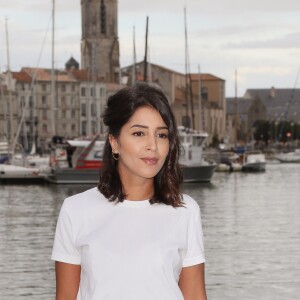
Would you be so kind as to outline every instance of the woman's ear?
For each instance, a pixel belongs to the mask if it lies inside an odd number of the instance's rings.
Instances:
[[[111,146],[112,150],[112,152],[116,154],[119,153],[119,150],[117,138],[116,138],[112,135],[110,133],[109,138],[109,142]]]

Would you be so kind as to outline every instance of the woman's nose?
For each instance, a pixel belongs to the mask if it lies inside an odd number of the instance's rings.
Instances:
[[[157,150],[157,140],[155,136],[149,135],[147,141],[146,149],[148,150],[152,150],[153,151]]]

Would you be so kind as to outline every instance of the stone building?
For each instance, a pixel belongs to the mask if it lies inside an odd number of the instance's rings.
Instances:
[[[79,136],[92,136],[96,134],[104,134],[104,129],[103,124],[100,118],[101,115],[105,106],[107,95],[107,84],[99,79],[91,80],[87,71],[85,70],[74,70],[72,74],[78,83],[78,90],[80,102],[79,127]]]
[[[208,145],[212,141],[212,137],[215,136],[220,140],[224,139],[225,133],[226,114],[225,95],[225,81],[222,79],[210,74],[190,74],[188,77],[188,87],[191,81],[191,89],[187,88],[187,77],[183,74],[152,63],[148,63],[148,71],[147,80],[160,87],[164,92],[169,100],[178,125],[189,127],[202,131],[206,131],[210,135],[207,141]],[[122,77],[127,79],[127,84],[131,85],[135,81],[144,81],[144,62],[140,62],[135,65],[135,73],[132,66],[122,68]],[[136,74],[136,78],[132,78],[132,74]]]
[[[85,70],[80,70],[67,63],[66,66],[70,70],[55,70],[55,93],[54,114],[51,103],[52,99],[51,94],[51,70],[42,68],[23,68],[18,72],[11,72],[11,91],[8,90],[8,73],[1,74],[2,81],[0,87],[0,140],[7,140],[11,141],[10,118],[10,103],[13,103],[13,131],[15,136],[20,123],[22,125],[18,137],[18,142],[22,144],[26,151],[30,151],[33,143],[42,150],[46,149],[53,136],[57,135],[67,138],[90,137],[96,134],[105,135],[105,130],[101,117],[108,96],[116,92],[121,86],[113,83],[106,83],[100,78],[90,78],[89,73]],[[52,115],[54,115],[54,127],[52,120]]]
[[[244,95],[244,99],[254,99],[259,98],[264,104],[266,108],[267,120],[272,121],[278,122],[283,121],[288,121],[296,123],[300,123],[300,89],[282,88],[278,88],[272,87],[268,89],[247,89]]]
[[[267,120],[267,112],[266,107],[262,101],[258,98],[253,99],[237,98],[226,98],[227,110],[227,125],[226,123],[227,130],[227,134],[226,139],[228,144],[232,145],[238,142],[249,142],[252,138],[253,132],[253,128],[256,121],[261,120]]]
[[[18,105],[16,91],[15,92],[16,81],[12,72],[9,71],[0,75],[0,141],[8,141],[12,143],[15,137],[18,127]]]
[[[194,107],[196,110],[198,118],[195,118],[195,123],[203,130],[210,134],[210,142],[214,136],[219,141],[223,140],[226,134],[226,115],[225,80],[211,74],[191,74],[190,76],[192,87],[193,95],[194,103],[195,101]]]
[[[105,82],[118,82],[119,78],[119,53],[118,30],[118,5],[117,0],[81,0],[82,24],[81,56],[81,64],[83,69],[89,72],[91,76],[102,77]]]

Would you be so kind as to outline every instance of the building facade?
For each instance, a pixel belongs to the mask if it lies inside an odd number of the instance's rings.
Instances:
[[[228,145],[232,145],[249,142],[253,137],[253,130],[255,123],[259,120],[267,120],[267,111],[266,107],[262,101],[258,98],[253,99],[237,98],[227,98],[226,101],[227,108],[226,133],[227,131],[226,140]]]
[[[244,99],[252,99],[252,101],[258,97],[264,104],[266,108],[267,120],[276,122],[285,121],[297,123],[300,123],[300,89],[284,88],[278,88],[272,87],[268,89],[247,89],[244,95]]]
[[[15,90],[16,82],[14,78],[12,72],[7,72],[4,74],[0,74],[0,141],[8,141],[11,143],[13,142],[17,132],[18,128],[18,107],[17,94]]]
[[[61,136],[68,139],[77,138],[90,138],[96,134],[105,135],[105,129],[101,119],[101,115],[105,107],[107,97],[117,91],[120,87],[118,84],[106,83],[100,78],[91,81],[86,70],[80,70],[72,68],[68,70],[55,70],[55,102],[52,107],[51,86],[51,70],[40,68],[23,68],[18,72],[14,72],[1,74],[0,97],[0,140],[12,142],[11,135],[16,135],[20,124],[21,126],[18,135],[18,142],[23,145],[25,151],[30,151],[34,143],[37,149],[46,150],[53,136]],[[13,131],[11,129],[10,103],[12,103]],[[8,76],[11,76],[11,90],[8,89]],[[53,125],[52,114],[54,117],[54,127]]]
[[[118,0],[81,0],[82,24],[81,55],[81,62],[82,68],[90,73],[90,76],[100,77],[107,82],[119,82],[119,70],[120,66],[119,61],[118,21]]]

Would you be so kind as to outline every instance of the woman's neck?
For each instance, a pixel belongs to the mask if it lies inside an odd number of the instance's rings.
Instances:
[[[149,179],[136,180],[125,178],[127,179],[121,179],[122,183],[126,197],[127,200],[132,200],[134,201],[150,199],[153,196],[154,192],[154,180],[153,178]]]

